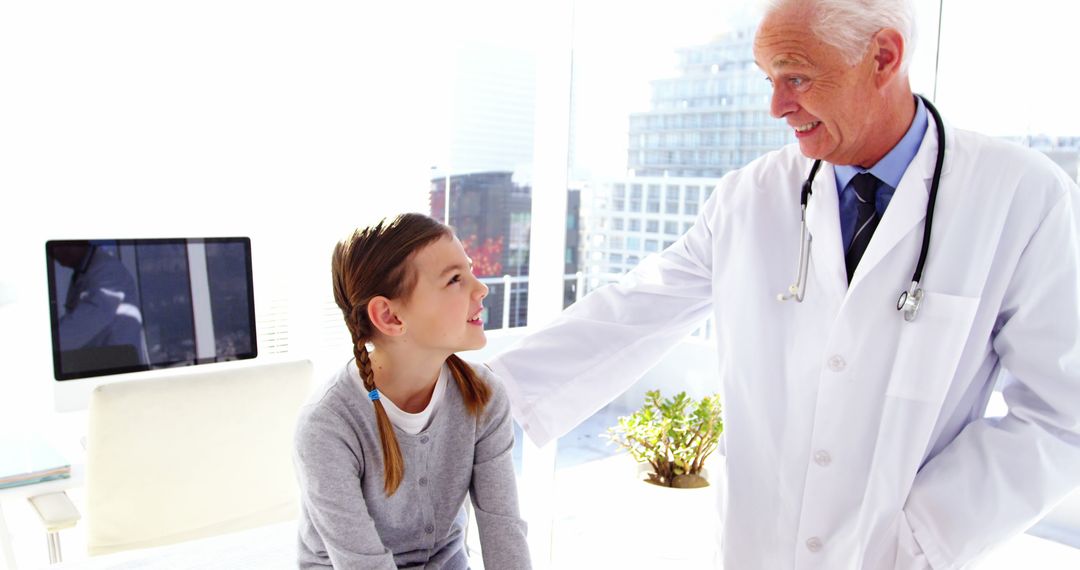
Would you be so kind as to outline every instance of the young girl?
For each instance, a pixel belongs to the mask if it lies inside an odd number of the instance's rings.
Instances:
[[[332,264],[334,294],[352,337],[354,357],[332,380],[324,395],[302,410],[296,437],[296,461],[301,494],[298,565],[302,568],[377,569],[417,568],[457,570],[470,567],[464,544],[466,492],[472,499],[485,567],[489,570],[516,570],[530,567],[524,522],[519,517],[511,453],[513,437],[509,403],[504,390],[486,367],[468,365],[453,353],[482,347],[487,344],[480,315],[487,288],[472,275],[470,260],[449,228],[421,214],[407,214],[355,232],[335,247]]]

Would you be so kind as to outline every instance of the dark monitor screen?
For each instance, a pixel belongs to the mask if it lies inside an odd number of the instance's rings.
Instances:
[[[257,354],[250,240],[246,238],[190,238],[180,239],[55,240],[46,242],[54,372],[57,381],[163,368],[254,358]]]

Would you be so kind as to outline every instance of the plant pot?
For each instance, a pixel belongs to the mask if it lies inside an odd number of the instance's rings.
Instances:
[[[717,484],[704,469],[701,475],[710,480],[710,486],[686,489],[666,487],[647,482],[650,466],[642,463],[636,467],[639,484],[634,488],[632,500],[635,506],[635,520],[630,521],[634,531],[630,534],[648,559],[668,563],[677,563],[686,568],[712,568],[718,536]]]

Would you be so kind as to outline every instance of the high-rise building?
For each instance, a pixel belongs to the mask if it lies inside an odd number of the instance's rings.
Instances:
[[[591,290],[610,281],[613,277],[634,267],[646,256],[661,251],[671,245],[692,226],[703,204],[714,188],[716,180],[709,178],[633,177],[624,179],[594,181],[586,188],[582,216],[587,228],[583,241],[586,290]]]
[[[474,275],[483,278],[493,278],[505,275],[518,276],[528,275],[528,243],[531,212],[531,188],[514,183],[512,171],[494,171],[435,178],[431,182],[431,215],[438,220],[448,219],[473,262]],[[505,287],[489,283],[490,290],[485,304],[485,328],[498,328],[503,321]],[[510,321],[512,327],[523,321],[527,303],[524,296],[525,286],[516,284],[511,288]],[[449,218],[445,217],[446,196],[445,191],[448,180],[450,185]]]
[[[631,114],[629,120],[628,168],[637,176],[719,177],[729,171],[745,165],[758,156],[794,140],[789,128],[769,115],[771,88],[754,62],[752,52],[753,28],[746,28],[726,34],[707,44],[677,49],[679,73],[676,77],[651,81],[652,94],[650,110]]]
[[[445,145],[434,159],[431,173],[430,214],[438,220],[447,220],[454,229],[474,262],[474,273],[488,282],[490,293],[484,303],[486,328],[502,327],[505,311],[511,326],[524,325],[527,308],[527,280],[519,280],[510,286],[509,306],[504,305],[505,285],[498,279],[506,275],[517,277],[528,275],[531,204],[530,174],[533,154],[536,66],[534,53],[505,45],[495,50],[490,45],[466,42],[455,47],[454,81],[446,85],[432,85],[432,89],[444,92],[449,109],[447,140],[438,142]],[[450,187],[448,201],[446,188]]]
[[[586,224],[583,246],[583,262],[588,291],[633,267],[642,259],[669,246],[691,227],[702,205],[723,173],[743,166],[763,154],[795,140],[787,126],[769,115],[771,88],[752,58],[752,27],[726,34],[707,44],[678,49],[679,74],[673,78],[652,81],[651,110],[629,115],[628,178],[589,181],[584,190],[582,218]]]
[[[504,276],[525,277],[529,275],[529,244],[531,225],[531,186],[516,183],[512,172],[494,171],[435,178],[431,180],[430,205],[432,217],[443,220],[446,202],[445,188],[450,181],[449,224],[454,229],[474,264],[474,274],[487,282],[490,290],[485,303],[485,329],[500,328],[504,320],[504,309],[510,308],[505,318],[510,327],[527,325],[528,280],[515,280],[511,283],[509,305],[505,305],[505,285],[497,279]],[[566,229],[567,250],[564,269],[569,275],[578,271],[579,214],[580,192],[572,189],[568,194],[568,203]]]

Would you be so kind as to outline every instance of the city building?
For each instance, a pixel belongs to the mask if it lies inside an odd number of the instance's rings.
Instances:
[[[431,215],[437,219],[448,219],[473,262],[474,274],[488,284],[490,291],[485,303],[485,329],[501,328],[505,320],[510,328],[527,325],[529,245],[531,222],[531,186],[516,183],[513,172],[494,171],[435,178],[431,180],[430,203]],[[569,190],[566,226],[566,248],[564,272],[571,275],[579,271],[580,211],[580,190]],[[505,276],[510,276],[510,304],[505,303]],[[447,182],[450,188],[449,217],[445,217]],[[566,301],[572,301],[572,288],[567,291]]]
[[[753,61],[752,47],[753,29],[747,28],[726,34],[707,44],[677,49],[679,75],[652,81],[651,110],[630,114],[629,121],[628,169],[638,176],[718,177],[749,162],[758,156],[794,140],[789,128],[769,115],[771,87]]]
[[[587,291],[612,280],[614,275],[621,274],[637,265],[644,257],[667,248],[692,226],[703,204],[714,189],[716,178],[630,177],[625,179],[592,181],[585,189],[581,216],[587,229],[582,241],[584,251],[583,262]]]
[[[668,247],[690,228],[717,181],[724,174],[794,140],[789,128],[769,115],[771,88],[753,61],[752,48],[753,29],[748,28],[725,34],[707,44],[677,49],[679,75],[672,78],[652,81],[651,109],[629,115],[628,176],[620,179],[592,180],[584,186],[582,217],[586,224],[582,244],[586,290],[590,290],[633,268],[642,258]]]

